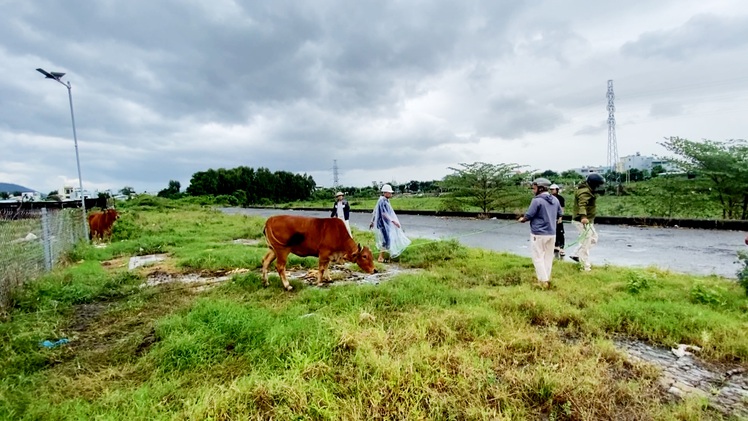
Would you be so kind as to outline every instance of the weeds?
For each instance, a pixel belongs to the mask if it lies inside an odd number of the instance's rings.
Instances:
[[[637,294],[644,290],[649,289],[653,285],[656,280],[656,276],[647,276],[646,274],[639,272],[632,272],[628,274],[627,291],[633,294]]]
[[[720,292],[713,288],[710,288],[701,283],[697,283],[691,290],[690,294],[692,302],[697,303],[709,305],[720,306],[724,306],[726,303]]]

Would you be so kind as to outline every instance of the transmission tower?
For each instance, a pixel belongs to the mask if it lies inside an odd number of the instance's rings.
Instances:
[[[334,160],[333,171],[333,187],[336,188],[339,186],[338,168],[337,161],[338,160]]]
[[[607,80],[607,96],[608,102],[607,109],[609,114],[608,119],[608,137],[607,164],[609,171],[613,171],[618,172],[619,161],[615,125],[615,110],[614,99],[613,80]]]

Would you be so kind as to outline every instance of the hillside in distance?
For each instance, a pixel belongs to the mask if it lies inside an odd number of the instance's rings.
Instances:
[[[16,184],[10,183],[6,183],[0,182],[0,192],[14,193],[15,192],[28,192],[35,191],[37,190],[33,189]]]

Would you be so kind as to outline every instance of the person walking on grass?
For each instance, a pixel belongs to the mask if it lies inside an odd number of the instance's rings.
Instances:
[[[350,236],[352,236],[349,221],[350,211],[350,207],[348,201],[344,199],[344,194],[340,191],[335,194],[335,202],[333,206],[331,214],[331,218],[336,217],[340,219],[344,222]]]
[[[372,218],[369,229],[376,227],[374,232],[377,246],[379,253],[378,262],[384,262],[384,251],[388,252],[391,258],[398,257],[411,242],[404,234],[400,223],[389,201],[394,191],[389,184],[384,184],[381,189],[382,194],[377,203],[372,214]]]
[[[532,189],[535,196],[525,214],[518,221],[522,223],[530,220],[532,259],[539,285],[545,288],[550,288],[552,267],[554,256],[554,246],[556,238],[556,228],[558,219],[562,216],[561,206],[558,200],[548,192],[551,182],[544,178],[538,178],[532,182]]]
[[[577,240],[578,248],[574,256],[570,256],[572,260],[580,263],[584,271],[591,271],[590,254],[590,250],[598,241],[598,235],[594,225],[594,221],[596,214],[596,190],[604,185],[605,180],[599,173],[590,173],[583,182],[578,185],[575,193],[574,208],[574,214],[572,223],[579,232],[579,236]]]
[[[565,234],[562,217],[560,217],[557,222],[556,229],[556,236],[554,249],[554,253],[562,260],[565,255]],[[550,187],[550,192],[559,202],[561,209],[562,216],[565,211],[565,198],[560,195],[560,187],[556,184],[552,184]]]

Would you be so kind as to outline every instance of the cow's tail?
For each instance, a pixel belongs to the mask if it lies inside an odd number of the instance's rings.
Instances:
[[[274,248],[272,246],[273,242],[278,243],[277,238],[272,234],[272,230],[268,229],[268,225],[266,224],[263,229],[263,235],[265,236],[266,242],[269,248],[272,249]],[[272,242],[271,239],[271,235],[272,237]]]

